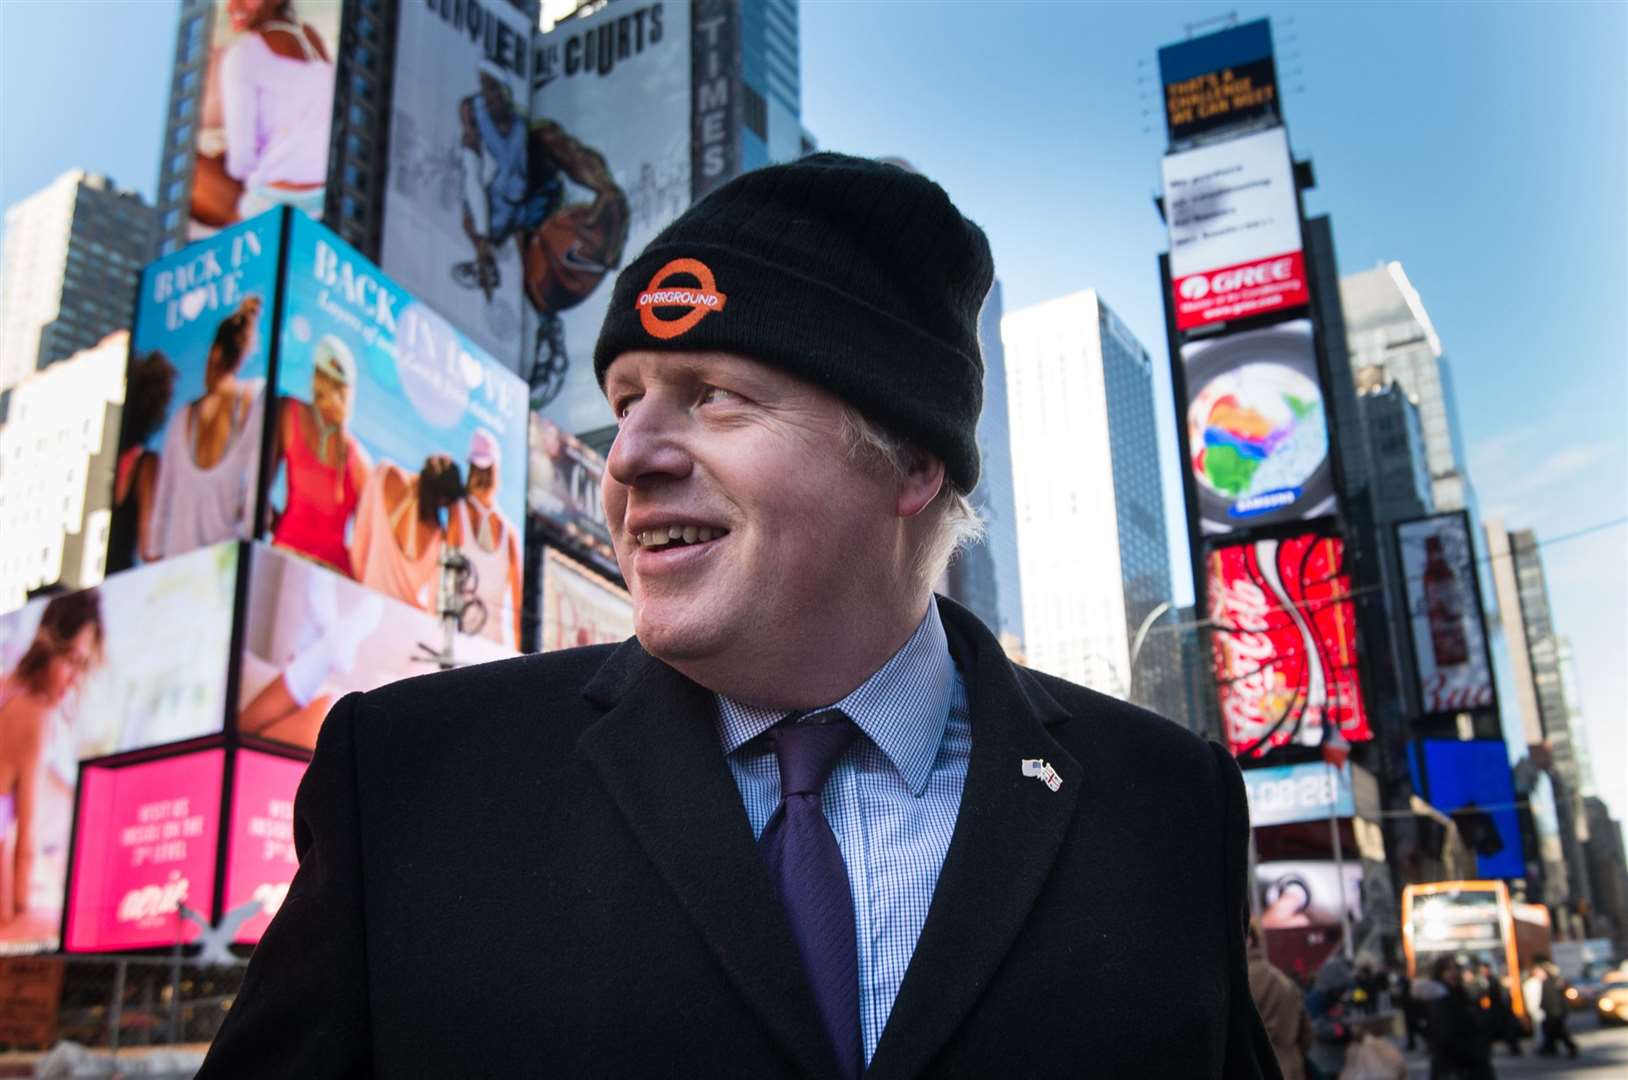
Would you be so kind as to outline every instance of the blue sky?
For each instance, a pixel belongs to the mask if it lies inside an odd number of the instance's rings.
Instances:
[[[902,156],[939,181],[990,234],[1009,310],[1092,286],[1161,359],[1164,349],[1155,257],[1166,241],[1152,202],[1163,147],[1154,51],[1193,24],[1235,10],[1240,18],[1272,17],[1292,146],[1317,168],[1308,210],[1332,215],[1340,266],[1347,272],[1398,259],[1420,292],[1454,364],[1463,433],[1483,511],[1552,538],[1628,515],[1628,9],[1615,3],[1198,4],[945,3],[803,0],[803,118],[825,148]],[[176,15],[174,0],[8,0],[0,9],[0,204],[15,202],[73,164],[104,172],[152,196]],[[1575,640],[1583,704],[1602,786],[1619,815],[1628,810],[1628,532],[1620,525],[1544,549],[1558,629]],[[1181,521],[1168,397],[1161,401],[1170,516]]]

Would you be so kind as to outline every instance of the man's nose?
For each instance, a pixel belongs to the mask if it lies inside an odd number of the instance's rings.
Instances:
[[[614,481],[626,487],[633,487],[661,478],[680,478],[688,474],[691,467],[691,458],[684,440],[686,417],[683,412],[658,401],[646,399],[635,405],[622,420],[607,459],[607,470]]]

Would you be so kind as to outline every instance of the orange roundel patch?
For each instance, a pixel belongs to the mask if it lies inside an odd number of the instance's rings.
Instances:
[[[727,297],[717,290],[713,273],[704,263],[692,258],[679,258],[668,262],[654,274],[647,287],[637,296],[636,307],[643,327],[651,336],[665,340],[675,338],[690,330],[709,314],[724,310]],[[656,308],[687,307],[688,311],[677,319],[665,319],[657,315]],[[688,275],[696,280],[698,286],[668,285],[669,279],[678,275]]]

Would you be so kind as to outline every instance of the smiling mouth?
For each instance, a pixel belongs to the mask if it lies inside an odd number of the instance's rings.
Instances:
[[[708,542],[728,535],[728,530],[718,527],[688,525],[684,526],[673,525],[644,531],[636,534],[635,538],[641,550],[669,550],[681,547]]]

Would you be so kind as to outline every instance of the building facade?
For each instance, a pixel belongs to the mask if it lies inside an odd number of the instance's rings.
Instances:
[[[0,533],[0,613],[20,607],[31,591],[58,584],[70,590],[94,585],[104,577],[120,418],[124,394],[128,334],[122,331],[108,336],[98,345],[29,375],[6,393],[6,410],[0,421]]]
[[[981,459],[980,479],[970,497],[985,525],[983,540],[964,549],[949,567],[944,585],[946,593],[975,612],[996,635],[1016,648],[1022,648],[1023,623],[1015,499],[1014,494],[1005,354],[1000,334],[1003,309],[1001,286],[996,281],[980,315],[979,338],[984,363],[983,404],[977,435]]]
[[[110,333],[130,326],[140,270],[153,254],[156,214],[135,192],[118,188],[107,177],[75,169],[64,173],[39,191],[6,210],[4,247],[0,252],[0,392],[18,383],[33,372],[95,345]]]
[[[1139,658],[1133,679],[1130,651],[1139,626],[1171,599],[1167,534],[1163,508],[1149,353],[1092,289],[1007,314],[1000,324],[1006,364],[1025,647],[1029,663],[1036,668],[1185,720],[1183,672],[1155,667],[1160,656],[1181,657],[1181,648],[1157,649]]]
[[[1340,278],[1339,289],[1353,374],[1361,387],[1365,380],[1398,384],[1418,406],[1436,509],[1441,511],[1465,509],[1473,503],[1448,359],[1421,299],[1398,261]]]

